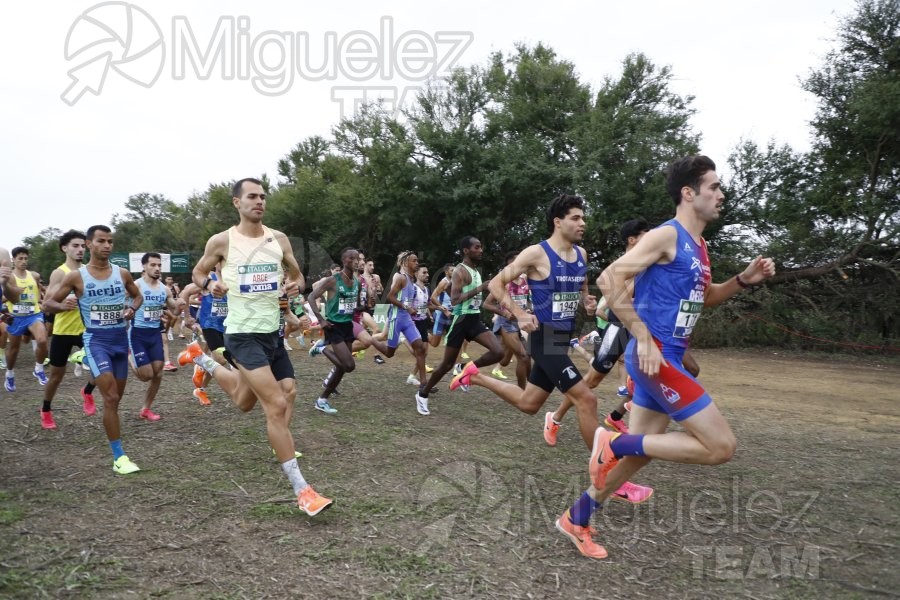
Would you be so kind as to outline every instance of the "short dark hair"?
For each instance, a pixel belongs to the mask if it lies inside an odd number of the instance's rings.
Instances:
[[[623,243],[627,244],[629,237],[634,237],[638,236],[642,233],[649,231],[650,227],[647,221],[643,218],[636,218],[625,222],[621,227],[620,233]]]
[[[262,186],[262,182],[258,179],[254,178],[244,178],[235,182],[232,187],[232,197],[236,198],[240,198],[242,194],[242,188],[244,183],[247,182],[253,183]]]
[[[156,258],[161,260],[161,256],[159,253],[151,252],[147,252],[142,256],[141,261],[141,265],[146,265],[149,261],[150,258]]]
[[[577,208],[583,211],[585,207],[585,202],[583,197],[576,195],[561,194],[553,200],[546,213],[547,226],[551,234],[554,230],[554,218],[564,218],[573,208]]]
[[[61,235],[58,241],[60,249],[63,247],[68,245],[71,241],[75,239],[79,239],[86,240],[85,234],[79,231],[73,229],[68,231]]]
[[[86,240],[92,240],[95,232],[100,231],[106,233],[112,233],[112,230],[108,226],[102,225],[93,225],[87,229],[86,236]]]
[[[356,248],[350,247],[346,247],[341,250],[339,255],[342,262],[344,258],[349,252],[355,251],[359,252]]]
[[[11,257],[14,258],[18,256],[19,254],[23,254],[30,255],[29,250],[23,246],[14,247],[11,252]]]
[[[461,253],[466,249],[471,248],[477,240],[476,236],[467,235],[460,239],[458,246]]]
[[[518,250],[514,250],[512,251],[508,251],[505,255],[504,260],[504,264],[508,264],[513,260],[514,260],[517,255],[522,251]]]
[[[710,158],[704,155],[691,155],[677,159],[670,164],[666,171],[666,189],[677,207],[681,201],[681,191],[683,187],[687,186],[699,193],[700,180],[707,172],[716,170],[716,165]]]

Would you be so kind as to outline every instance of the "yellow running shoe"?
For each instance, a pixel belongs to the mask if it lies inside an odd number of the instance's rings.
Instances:
[[[114,461],[114,472],[121,475],[125,475],[140,471],[139,467],[134,463],[125,455]]]

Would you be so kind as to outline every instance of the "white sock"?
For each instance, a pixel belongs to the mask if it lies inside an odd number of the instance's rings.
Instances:
[[[34,354],[35,352],[36,354],[38,345],[36,341],[36,340],[32,340],[31,343]]]
[[[42,363],[37,363],[36,361],[35,365],[34,370],[37,373],[43,373],[44,371],[44,367]]]
[[[195,358],[193,362],[199,366],[207,372],[207,373],[212,374],[216,367],[220,366],[213,358],[205,354],[203,354]]]
[[[10,369],[9,368],[6,372],[6,376],[9,377],[14,377],[14,370]]]
[[[295,496],[308,486],[308,485],[301,472],[296,458],[293,458],[281,464],[281,468],[289,480],[293,488]]]

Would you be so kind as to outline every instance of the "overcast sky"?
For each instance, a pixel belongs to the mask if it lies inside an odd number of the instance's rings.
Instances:
[[[7,190],[0,227],[0,244],[8,248],[47,227],[81,228],[110,221],[131,194],[157,193],[179,202],[211,183],[267,173],[276,179],[276,164],[296,143],[313,134],[325,135],[362,94],[399,96],[421,84],[422,75],[460,65],[483,64],[492,50],[510,51],[517,42],[546,44],[575,65],[581,77],[596,89],[605,76],[617,77],[623,57],[640,50],[656,63],[673,66],[676,93],[695,95],[693,128],[702,134],[702,150],[720,163],[742,137],[765,143],[770,137],[804,151],[810,144],[808,121],[814,114],[815,100],[800,89],[797,79],[818,66],[833,43],[838,18],[854,11],[852,0],[817,0],[736,2],[521,2],[514,5],[463,0],[452,3],[394,2],[280,2],[144,1],[135,3],[71,1],[6,3],[0,86],[0,160]],[[224,50],[215,58],[198,56],[209,48]]]

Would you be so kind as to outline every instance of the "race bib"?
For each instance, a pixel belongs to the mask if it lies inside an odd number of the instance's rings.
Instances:
[[[99,305],[93,304],[90,308],[89,314],[90,326],[95,327],[100,327],[120,324],[123,320],[123,316],[124,304],[110,305]]]
[[[345,315],[354,313],[356,306],[356,297],[343,298],[345,297],[340,297],[338,301],[338,314]]]
[[[159,305],[150,305],[152,306],[144,307],[143,313],[144,315],[143,322],[156,322],[160,321],[163,313],[164,307]]]
[[[551,319],[555,321],[558,320],[565,320],[574,319],[580,299],[580,292],[554,292],[552,295]]]
[[[474,297],[470,299],[468,308],[471,310],[480,310],[481,305],[482,303],[482,299],[480,293]]]
[[[35,313],[35,305],[31,304],[12,304],[12,316],[27,316]]]
[[[223,318],[227,317],[228,313],[228,306],[227,302],[219,302],[213,301],[211,308],[211,316],[219,318]]]
[[[528,297],[527,295],[514,295],[511,297],[513,302],[521,308],[525,309],[527,307]]]
[[[264,264],[238,265],[237,270],[240,293],[248,294],[249,293],[270,292],[277,291],[279,283],[278,265],[274,263],[268,263]]]
[[[675,326],[673,336],[677,338],[689,338],[704,306],[704,302],[681,299],[679,305],[679,311],[676,316]]]

